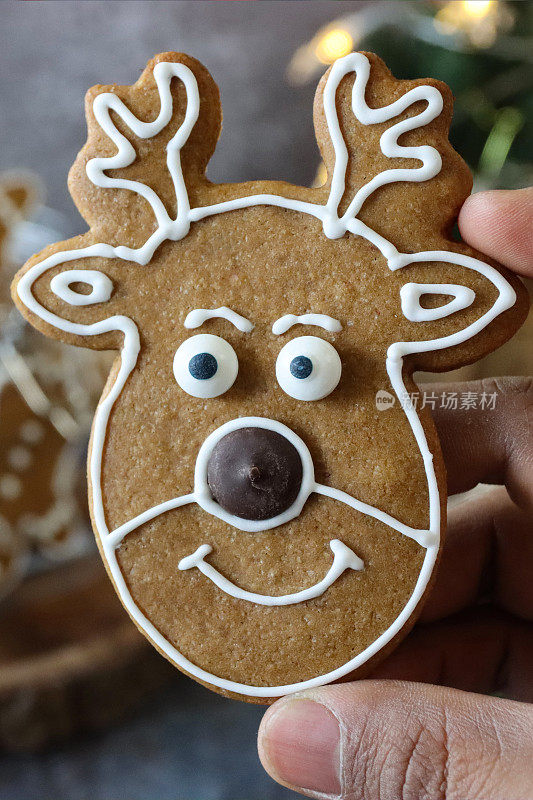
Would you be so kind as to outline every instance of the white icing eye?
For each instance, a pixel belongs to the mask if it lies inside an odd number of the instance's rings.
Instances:
[[[333,346],[328,342],[318,337],[310,336],[302,336],[291,340],[281,349],[276,362],[276,376],[279,384],[285,393],[298,400],[309,401],[322,399],[331,393],[335,388],[340,380],[342,367],[339,355]]]
[[[173,364],[173,371],[178,384],[186,393],[199,398],[213,398],[224,393],[233,385],[238,373],[238,359],[233,347],[226,341],[220,337],[209,334],[199,334],[184,341],[175,353]]]

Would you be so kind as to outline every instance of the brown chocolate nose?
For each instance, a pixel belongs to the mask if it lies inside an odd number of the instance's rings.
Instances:
[[[292,505],[298,495],[302,480],[302,461],[296,448],[282,435],[274,431],[258,427],[245,427],[229,433],[220,439],[213,449],[207,465],[207,481],[213,497],[225,511],[241,518],[255,521],[270,519],[280,514]]]

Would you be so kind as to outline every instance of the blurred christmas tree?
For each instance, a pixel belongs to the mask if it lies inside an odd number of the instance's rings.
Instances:
[[[299,84],[314,80],[327,64],[354,49],[377,51],[397,78],[435,76],[450,85],[456,98],[455,111],[450,138],[456,148],[466,160],[474,173],[476,190],[487,188],[515,188],[533,183],[533,166],[531,160],[531,146],[533,123],[533,100],[531,89],[533,82],[533,3],[501,0],[449,0],[445,2],[374,2],[352,14],[335,19],[295,53],[287,72],[289,82]],[[332,3],[332,14],[343,6]]]

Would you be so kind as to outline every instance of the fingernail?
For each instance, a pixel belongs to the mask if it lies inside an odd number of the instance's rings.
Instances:
[[[266,720],[261,741],[263,752],[266,757],[268,770],[275,779],[298,789],[305,789],[326,795],[340,795],[340,730],[338,720],[324,705],[305,698],[294,698],[283,701],[279,707],[273,708]]]

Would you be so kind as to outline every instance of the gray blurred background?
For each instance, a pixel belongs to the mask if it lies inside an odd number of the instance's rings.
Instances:
[[[87,0],[51,2],[2,2],[0,26],[0,67],[3,78],[0,94],[0,169],[11,169],[19,165],[38,171],[47,186],[48,204],[67,215],[71,233],[85,229],[70,199],[66,184],[68,170],[86,137],[83,100],[87,88],[98,83],[133,83],[153,54],[170,50],[184,51],[204,62],[221,88],[224,122],[223,133],[208,173],[213,180],[238,180],[262,177],[283,178],[307,184],[313,180],[319,160],[312,127],[312,101],[315,87],[314,82],[299,87],[289,86],[284,74],[295,50],[334,15],[356,9],[361,3],[304,0],[248,2],[198,0],[143,2]]]

